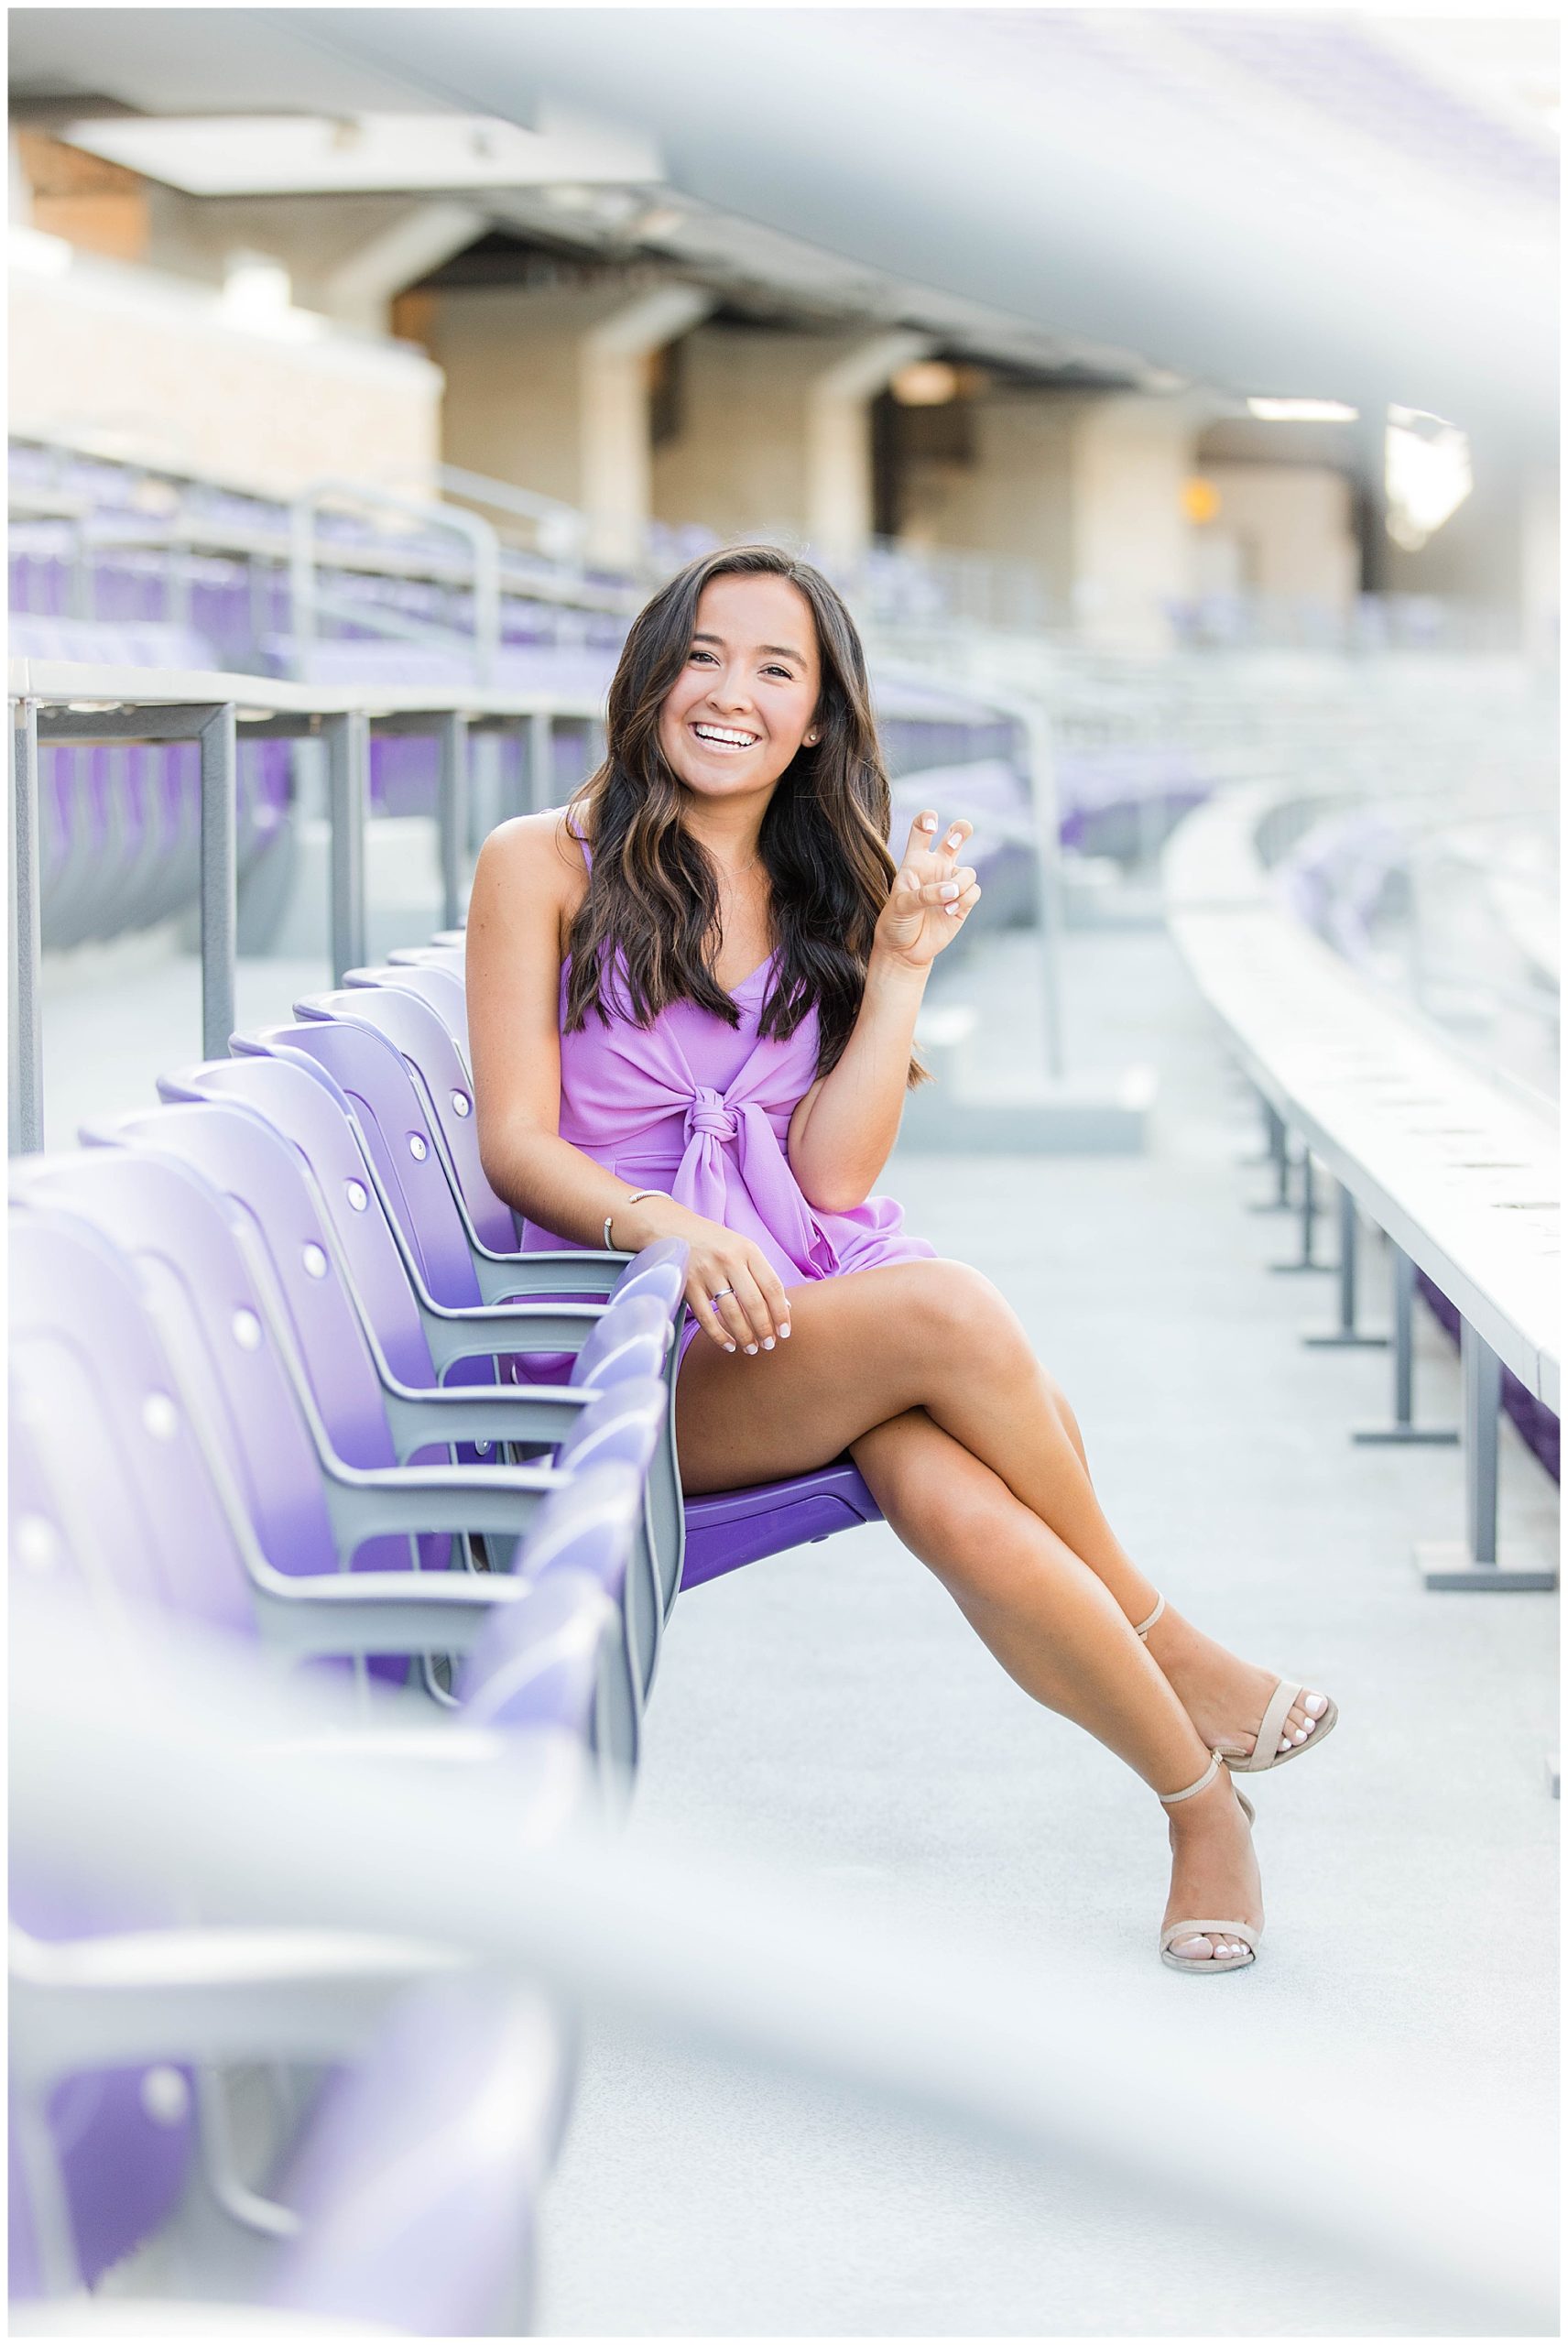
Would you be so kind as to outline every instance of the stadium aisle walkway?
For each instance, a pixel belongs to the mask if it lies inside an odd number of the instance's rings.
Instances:
[[[1477,2158],[1492,2128],[1541,2121],[1553,2072],[1556,1807],[1544,1788],[1554,1708],[1555,1599],[1424,1595],[1409,1559],[1411,1538],[1454,1535],[1461,1480],[1454,1453],[1354,1449],[1346,1429],[1387,1415],[1387,1356],[1304,1351],[1298,1333],[1332,1316],[1332,1281],[1269,1277],[1263,1266],[1295,1250],[1284,1221],[1243,1210],[1265,1183],[1236,1163],[1258,1146],[1256,1122],[1166,938],[1146,933],[1069,939],[1066,1002],[1073,1067],[1154,1060],[1161,1085],[1151,1152],[1131,1160],[898,1157],[888,1177],[916,1227],[997,1278],[1074,1403],[1106,1511],[1160,1585],[1242,1651],[1334,1688],[1345,1712],[1333,1750],[1258,1787],[1269,1927],[1257,1971],[1227,1987],[1175,1980],[1154,1959],[1165,1875],[1159,1810],[1111,1759],[1012,1687],[934,1582],[879,1528],[772,1560],[694,1594],[678,1608],[652,1710],[634,1827],[699,1834],[863,1903],[986,1933],[1014,1949],[1076,1947],[1154,2063],[1173,2025],[1230,2061],[1282,2050],[1322,2075],[1463,2110]],[[1037,2175],[843,2099],[680,2057],[601,2030],[545,2222],[542,2330],[571,2335],[1397,2333],[1399,2310],[1349,2274],[1326,2295],[1268,2242],[1175,2224],[1147,2205]],[[976,1047],[1000,1063],[1027,1049],[1035,988],[1029,940],[1003,938],[953,988],[999,1012]],[[1506,1428],[1503,1532],[1537,1548],[1555,1538],[1555,1490]],[[1424,1420],[1452,1422],[1458,1383],[1451,1354],[1421,1314],[1417,1402]],[[1290,2112],[1263,2107],[1244,2154],[1289,2156]],[[1367,1325],[1380,1325],[1382,1264],[1368,1248]],[[1197,2166],[1236,2149],[1194,2125]]]

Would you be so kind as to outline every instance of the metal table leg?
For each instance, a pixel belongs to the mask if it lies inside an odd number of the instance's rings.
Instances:
[[[1413,1325],[1416,1265],[1405,1250],[1391,1242],[1393,1254],[1395,1414],[1392,1425],[1355,1430],[1351,1438],[1358,1445],[1411,1445],[1454,1446],[1460,1439],[1455,1428],[1417,1428],[1413,1423]]]
[[[550,713],[536,711],[528,720],[528,752],[527,802],[530,813],[543,812],[551,802],[554,789],[553,718]]]
[[[362,714],[352,712],[326,716],[322,729],[327,747],[331,885],[331,951],[333,986],[341,986],[347,969],[364,965],[366,960],[365,857],[365,832],[368,811],[368,723]]]
[[[26,700],[13,704],[13,778],[8,830],[8,863],[11,952],[9,1014],[10,1085],[8,1108],[8,1152],[13,1155],[39,1151],[44,1145],[40,980],[41,951],[40,874],[41,848],[38,823],[37,705]]]
[[[1557,1574],[1553,1565],[1503,1565],[1497,1561],[1498,1451],[1503,1364],[1468,1321],[1461,1321],[1461,1351],[1465,1487],[1465,1536],[1462,1542],[1419,1543],[1415,1556],[1425,1587],[1433,1591],[1508,1589],[1547,1592],[1557,1587]]]
[[[1358,1222],[1354,1194],[1344,1183],[1338,1184],[1337,1211],[1339,1243],[1339,1323],[1336,1330],[1327,1334],[1308,1333],[1301,1338],[1307,1347],[1325,1348],[1370,1347],[1387,1348],[1388,1338],[1385,1336],[1362,1333],[1356,1328]]]
[[[1301,1252],[1296,1260],[1269,1265],[1271,1271],[1282,1274],[1333,1271],[1336,1265],[1320,1262],[1314,1255],[1315,1223],[1319,1208],[1316,1202],[1312,1158],[1310,1147],[1303,1144],[1300,1166],[1301,1177]]]
[[[1287,1126],[1269,1102],[1263,1100],[1264,1112],[1269,1121],[1269,1145],[1267,1161],[1272,1161],[1276,1176],[1275,1194],[1271,1198],[1250,1204],[1248,1210],[1255,1213],[1276,1213],[1289,1210],[1291,1203],[1290,1183],[1290,1162],[1289,1152]]]
[[[199,729],[201,787],[200,931],[201,946],[202,1052],[207,1058],[226,1057],[235,1024],[235,971],[237,924],[236,809],[237,770],[234,704],[215,708]]]
[[[439,738],[438,823],[442,897],[442,926],[452,930],[461,924],[465,909],[463,869],[468,823],[468,723],[461,712],[452,712],[441,717]]]

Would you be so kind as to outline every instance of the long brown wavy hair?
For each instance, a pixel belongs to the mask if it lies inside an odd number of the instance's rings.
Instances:
[[[798,588],[813,612],[822,675],[814,747],[801,747],[779,780],[760,826],[759,855],[770,880],[776,955],[757,1031],[782,1041],[793,1033],[814,1005],[819,1014],[819,1074],[841,1057],[860,1010],[875,924],[897,871],[887,847],[890,793],[873,718],[864,650],[844,601],[816,568],[773,546],[718,549],[690,562],[656,593],[632,624],[608,695],[606,758],[573,802],[572,817],[593,845],[589,887],[571,933],[566,1030],[581,1030],[591,1009],[607,1022],[612,1008],[645,1027],[676,999],[688,999],[735,1026],[740,1011],[713,975],[721,926],[717,878],[708,854],[681,822],[681,788],[659,743],[659,711],[689,657],[700,596],[711,580],[729,574],[781,576]],[[925,1079],[925,1071],[912,1059],[909,1082]]]

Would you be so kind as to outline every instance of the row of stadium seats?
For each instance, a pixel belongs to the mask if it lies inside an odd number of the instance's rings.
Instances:
[[[629,1789],[666,1627],[679,1588],[877,1514],[849,1460],[789,1482],[682,1501],[670,1409],[685,1248],[665,1240],[637,1254],[519,1254],[516,1217],[485,1181],[475,1144],[459,937],[445,935],[298,1008],[295,1023],[234,1037],[233,1055],[164,1079],[160,1107],[86,1127],[82,1152],[20,1162],[11,1183],[13,1569],[70,1590],[125,1636],[127,1666],[151,1668],[158,1617],[255,1643],[294,1670],[394,1683],[460,1734],[500,1735],[533,1764],[538,1809],[518,1828],[543,1832],[590,1799],[615,1813]],[[451,2335],[487,2330],[526,2297],[532,2207],[562,2128],[573,2067],[571,2023],[535,1996],[398,1976],[384,2034],[361,2056],[334,2062],[325,2099],[278,2128],[266,2209],[280,2245],[258,2287],[273,2305]],[[203,1916],[157,1911],[99,1882],[42,1877],[25,1864],[14,1883],[14,1994],[21,2040],[33,2008],[49,2015],[13,2073],[12,2294],[47,2297],[92,2285],[159,2230],[191,2187],[255,2212],[256,2194],[235,2176],[226,2096],[234,2082],[178,2040],[125,2050],[76,1958],[143,1932],[142,1979],[180,1976]],[[289,1997],[257,1994],[245,2058],[278,2066],[299,2058]],[[478,2123],[501,2082],[505,2122]]]

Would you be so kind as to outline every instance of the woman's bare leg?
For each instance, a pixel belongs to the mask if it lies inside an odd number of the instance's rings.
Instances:
[[[1200,1778],[1209,1756],[1178,1696],[1099,1578],[989,1469],[916,1408],[874,1429],[852,1445],[856,1463],[898,1536],[942,1582],[984,1642],[1023,1689],[1113,1750],[1158,1793],[1181,1789]],[[1213,1913],[1262,1927],[1261,1891],[1249,1832],[1225,1779],[1168,1812],[1173,1871],[1164,1924]],[[1179,1939],[1173,1949],[1183,1959],[1234,1959],[1243,1944],[1216,1935]]]
[[[990,1282],[963,1264],[920,1260],[857,1272],[789,1290],[792,1336],[768,1354],[726,1354],[699,1337],[683,1365],[677,1396],[682,1476],[693,1492],[742,1486],[820,1466],[875,1426],[917,1408],[992,1473],[1099,1578],[1127,1622],[1142,1622],[1155,1607],[1158,1592],[1117,1541],[1094,1491],[1076,1421],[1059,1388],[1040,1367],[1014,1313]],[[1275,1682],[1272,1674],[1240,1662],[1168,1609],[1150,1638],[1150,1648],[1209,1748],[1247,1753]],[[1313,1709],[1305,1702],[1285,1723],[1289,1739],[1312,1731]]]

